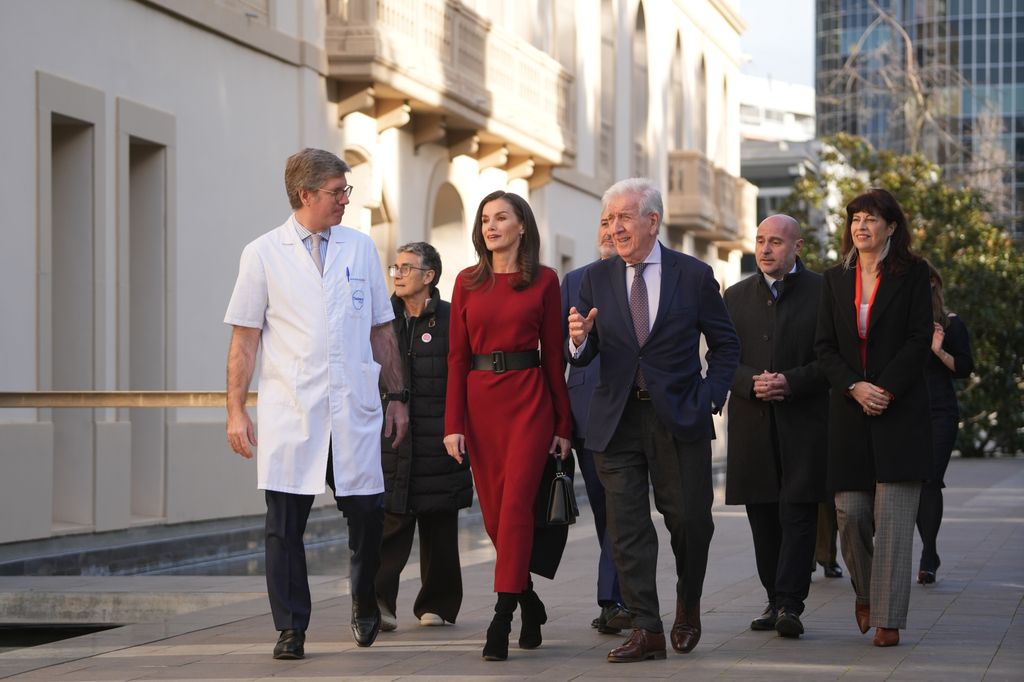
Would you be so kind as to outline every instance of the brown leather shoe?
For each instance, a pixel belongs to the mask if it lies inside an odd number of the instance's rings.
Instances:
[[[700,639],[701,633],[700,610],[699,604],[692,607],[686,607],[682,600],[678,600],[676,618],[671,630],[670,637],[673,649],[681,653],[688,653],[694,649]]]
[[[855,603],[855,616],[857,624],[862,634],[866,633],[870,627],[869,623],[870,617],[870,610],[868,604]]]
[[[877,627],[873,640],[873,644],[878,647],[888,647],[897,645],[899,642],[899,630],[894,628],[889,628]]]
[[[666,658],[666,652],[664,634],[638,628],[633,628],[632,632],[623,644],[608,653],[607,658],[608,662],[638,662],[651,659],[661,660]]]

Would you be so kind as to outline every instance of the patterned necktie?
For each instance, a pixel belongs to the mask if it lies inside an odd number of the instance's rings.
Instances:
[[[310,255],[317,269],[322,276],[323,273],[323,266],[320,248],[321,236],[317,233],[313,233],[310,238],[311,244]]]
[[[641,348],[650,334],[648,293],[643,274],[646,263],[639,263],[633,266],[635,272],[630,291],[629,301],[630,311],[638,344]],[[636,384],[639,389],[647,389],[646,380],[638,366],[636,378]]]
[[[770,289],[773,299],[777,299],[779,295],[779,290],[778,286],[779,282],[777,280],[772,282]]]

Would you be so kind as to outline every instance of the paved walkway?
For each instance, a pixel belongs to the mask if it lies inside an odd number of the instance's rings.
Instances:
[[[270,652],[276,638],[260,578],[148,577],[120,578],[0,578],[0,606],[8,623],[28,597],[52,601],[54,608],[107,609],[120,615],[149,613],[152,620],[47,645],[0,653],[0,677],[24,680],[80,681],[171,680],[367,680],[539,679],[832,680],[1024,680],[1024,459],[983,461],[955,460],[950,468],[940,548],[943,564],[935,586],[913,586],[908,627],[898,648],[881,649],[871,646],[871,634],[860,635],[853,618],[853,594],[848,580],[829,580],[816,573],[804,618],[807,634],[795,641],[748,629],[749,620],[763,609],[763,593],[755,574],[749,531],[742,509],[715,504],[716,530],[702,605],[703,639],[689,656],[669,652],[667,660],[615,666],[605,662],[605,653],[622,639],[600,634],[588,627],[597,610],[593,601],[597,547],[586,511],[571,531],[566,556],[556,581],[539,580],[538,589],[550,615],[541,649],[524,652],[515,647],[516,620],[508,662],[484,663],[479,655],[492,608],[492,552],[485,537],[477,537],[464,556],[465,601],[457,626],[438,628],[419,627],[411,612],[418,565],[408,566],[399,601],[399,630],[381,635],[371,649],[356,648],[348,627],[350,604],[345,580],[327,575],[314,579],[314,611],[303,661],[273,661]],[[671,623],[673,580],[667,538],[662,528],[659,591],[667,625]]]

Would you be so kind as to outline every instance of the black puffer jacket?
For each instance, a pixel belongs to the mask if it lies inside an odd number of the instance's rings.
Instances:
[[[397,296],[391,296],[396,318],[393,323],[403,364],[404,384],[410,391],[410,431],[397,450],[391,446],[391,438],[382,438],[382,463],[386,492],[386,510],[393,513],[428,513],[469,507],[472,502],[472,480],[467,457],[459,464],[448,455],[443,444],[450,306],[448,302],[442,301],[437,289],[433,289],[421,317],[406,319],[404,304]]]

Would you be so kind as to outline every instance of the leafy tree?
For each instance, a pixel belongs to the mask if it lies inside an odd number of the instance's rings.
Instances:
[[[912,249],[929,259],[943,276],[947,307],[961,315],[970,332],[976,367],[974,375],[959,387],[962,425],[959,446],[964,456],[1024,453],[1024,254],[1004,231],[988,222],[988,208],[975,190],[944,184],[940,168],[919,154],[905,155],[875,150],[864,139],[843,134],[825,141],[820,154],[822,162],[817,172],[797,179],[784,209],[806,225],[822,225],[816,235],[809,229],[802,258],[809,268],[820,271],[839,262],[839,243],[845,224],[845,203],[871,186],[883,187],[893,193],[905,211],[912,233]]]

